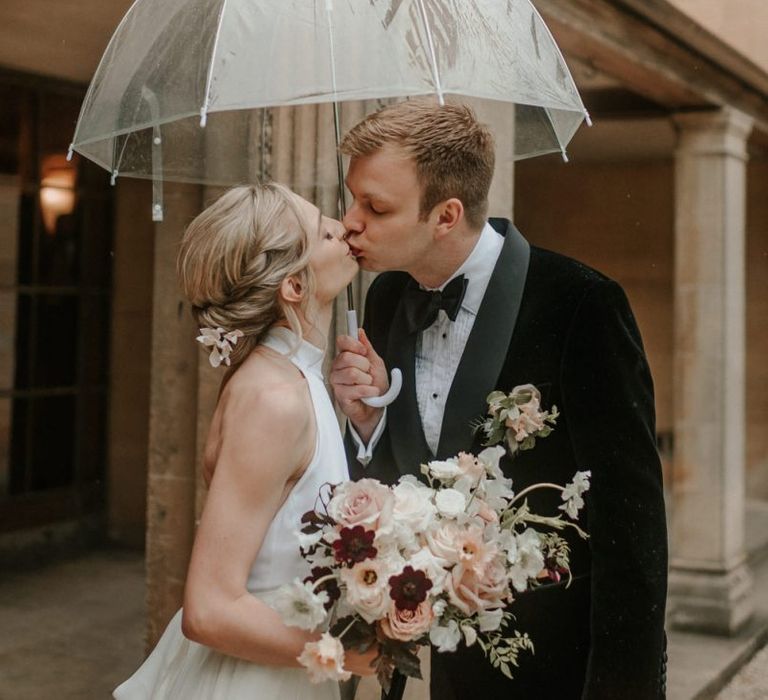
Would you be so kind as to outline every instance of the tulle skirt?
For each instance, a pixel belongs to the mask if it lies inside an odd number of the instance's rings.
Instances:
[[[339,700],[339,684],[331,681],[313,685],[302,668],[263,666],[223,654],[203,645],[190,641],[181,632],[181,609],[170,622],[152,653],[131,677],[114,690],[113,697],[119,700]]]

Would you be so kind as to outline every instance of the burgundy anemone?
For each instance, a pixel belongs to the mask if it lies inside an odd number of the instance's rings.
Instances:
[[[355,564],[370,558],[375,558],[377,554],[377,549],[372,545],[375,537],[375,532],[367,530],[362,526],[359,525],[352,528],[342,528],[340,532],[340,538],[333,543],[334,556],[337,561],[351,567]]]
[[[427,598],[427,593],[434,585],[422,570],[415,570],[410,566],[406,566],[399,575],[393,576],[389,579],[390,595],[398,609],[414,611]]]

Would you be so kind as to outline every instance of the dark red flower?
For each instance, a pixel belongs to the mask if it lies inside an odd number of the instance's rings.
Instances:
[[[406,566],[400,575],[390,577],[389,581],[390,591],[390,596],[395,602],[397,609],[414,611],[427,597],[427,593],[433,586],[432,582],[423,571],[415,570],[410,566]]]
[[[320,584],[316,589],[317,592],[324,591],[328,593],[328,599],[324,605],[326,610],[330,610],[336,600],[340,598],[341,592],[336,578],[330,578]],[[311,575],[304,579],[303,583],[314,583],[327,576],[333,573],[330,567],[313,567],[311,570]]]
[[[375,558],[378,550],[372,545],[375,537],[375,532],[366,530],[363,526],[358,525],[352,528],[342,528],[340,534],[340,538],[333,543],[333,547],[335,558],[338,562],[343,563],[350,567],[369,558]]]

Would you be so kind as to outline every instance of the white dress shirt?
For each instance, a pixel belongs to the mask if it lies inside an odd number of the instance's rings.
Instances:
[[[468,280],[466,291],[455,322],[451,322],[445,311],[441,309],[434,323],[419,334],[416,341],[415,368],[415,379],[418,408],[426,441],[434,456],[437,452],[447,397],[497,260],[502,249],[504,238],[486,223],[475,246],[463,264],[437,289],[442,290],[453,279],[463,274]],[[367,446],[362,441],[353,426],[349,423],[350,434],[358,448],[357,458],[363,465],[367,465],[386,425],[386,409]]]

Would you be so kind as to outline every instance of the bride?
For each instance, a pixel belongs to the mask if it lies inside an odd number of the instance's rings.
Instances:
[[[204,473],[210,488],[193,547],[182,608],[172,619],[155,649],[136,673],[113,692],[117,700],[164,699],[192,700],[274,698],[333,700],[340,696],[336,681],[313,685],[297,660],[305,644],[321,635],[286,626],[270,603],[278,586],[309,574],[296,539],[301,515],[314,506],[320,485],[348,480],[346,461],[337,421],[321,372],[334,299],[358,270],[339,222],[322,216],[317,208],[277,183],[237,187],[229,191],[196,218],[184,234],[178,261],[180,281],[202,331],[201,339],[211,350],[211,363],[231,365],[224,379],[205,448]],[[374,650],[362,655],[348,651],[343,666],[356,675],[371,675]]]

